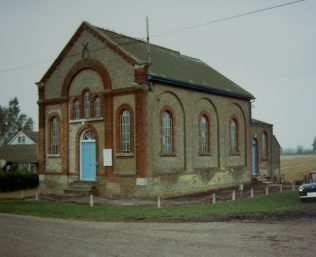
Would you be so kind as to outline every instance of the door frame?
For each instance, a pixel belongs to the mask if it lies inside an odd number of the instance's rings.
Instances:
[[[258,174],[259,169],[258,164],[258,140],[255,138],[253,138],[251,146],[252,160],[252,165],[251,163],[252,170],[252,174],[253,176],[257,176]]]
[[[82,132],[80,138],[80,180],[83,181],[96,181],[96,166],[95,169],[95,175],[93,179],[84,179],[83,176],[83,168],[82,147],[83,143],[94,143],[95,155],[95,166],[96,164],[96,154],[97,156],[96,147],[96,141],[95,136],[92,130],[91,129],[87,129]],[[90,139],[84,138],[84,137],[88,131],[92,131],[91,132],[94,137],[95,138],[88,138]]]

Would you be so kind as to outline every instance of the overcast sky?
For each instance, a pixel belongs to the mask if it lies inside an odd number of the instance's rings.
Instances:
[[[152,0],[72,0],[0,0],[0,25],[1,29],[0,46],[0,106],[8,105],[10,98],[18,97],[22,111],[33,118],[37,126],[37,89],[34,82],[39,81],[74,33],[83,20],[100,27],[108,28],[120,33],[139,38],[146,38],[146,29],[145,18],[149,16],[151,42],[163,46],[179,51],[183,54],[202,60],[253,94],[256,98],[253,107],[253,117],[274,124],[274,132],[283,148],[296,148],[299,144],[309,149],[316,133],[316,0],[309,0],[216,23],[212,23],[186,30],[158,36],[159,34],[242,14],[290,2],[294,0]]]

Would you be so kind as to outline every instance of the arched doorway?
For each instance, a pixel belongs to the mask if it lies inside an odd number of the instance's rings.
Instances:
[[[86,130],[81,134],[80,141],[80,178],[81,180],[90,181],[95,181],[96,177],[96,142],[94,133],[90,130]]]
[[[252,141],[252,172],[253,176],[259,175],[258,174],[258,147],[257,140],[255,137]]]

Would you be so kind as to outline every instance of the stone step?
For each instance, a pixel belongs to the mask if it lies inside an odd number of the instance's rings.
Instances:
[[[70,195],[68,194],[75,195],[88,195],[92,194],[94,195],[98,195],[97,184],[97,182],[78,181],[75,181],[71,183],[64,189],[64,193]]]
[[[269,179],[262,177],[256,177],[255,179],[259,182],[267,185],[272,184],[272,183]]]

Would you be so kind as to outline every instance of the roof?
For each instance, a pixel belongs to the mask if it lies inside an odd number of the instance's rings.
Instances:
[[[168,85],[217,94],[247,100],[255,99],[253,95],[202,61],[198,59],[183,55],[179,52],[150,43],[150,63],[147,75],[147,80],[154,82],[163,83]],[[108,30],[91,25],[87,22],[83,22],[49,69],[37,85],[44,85],[47,80],[55,69],[60,64],[62,59],[66,56],[70,49],[83,31],[88,31],[106,45],[109,46],[126,59],[132,64],[141,66],[148,65],[147,60],[147,44],[145,41],[130,37]]]
[[[256,119],[252,119],[251,122],[253,125],[269,126],[274,126],[272,124],[262,121]]]
[[[33,130],[28,130],[24,131],[23,129],[23,133],[26,135],[37,144],[38,142],[38,132],[32,131]]]
[[[36,163],[38,162],[37,145],[31,144],[33,145],[8,145],[0,147],[0,159],[3,159],[9,162],[31,162]]]
[[[254,99],[253,95],[232,81],[227,78],[205,63],[198,59],[183,55],[179,52],[152,44],[150,44],[150,60],[151,60],[148,79],[175,85],[178,86],[188,87],[192,89],[207,91],[213,91],[215,93],[222,94],[247,99],[247,100]],[[95,29],[109,41],[135,60],[139,64],[147,64],[147,42],[123,35],[107,30],[99,28],[87,23],[87,24]]]

